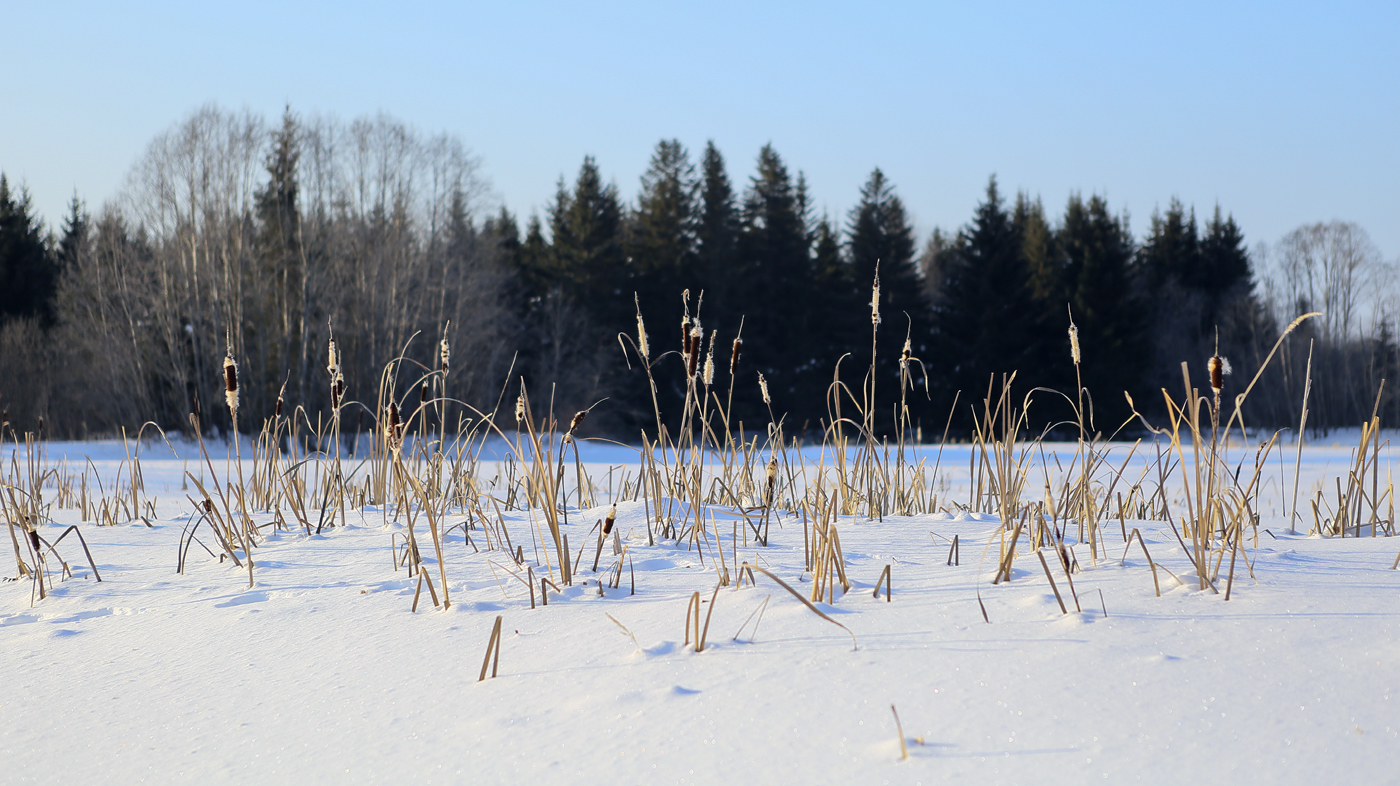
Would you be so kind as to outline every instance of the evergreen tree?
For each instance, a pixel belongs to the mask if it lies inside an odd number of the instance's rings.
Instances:
[[[84,256],[90,253],[91,237],[91,217],[88,213],[85,205],[75,194],[70,201],[68,215],[65,219],[63,231],[58,243],[55,256],[60,268],[66,271],[75,268]]]
[[[649,167],[642,176],[637,208],[632,217],[627,248],[635,278],[633,284],[646,313],[667,323],[680,321],[682,307],[679,294],[689,287],[697,298],[705,282],[697,274],[696,258],[698,209],[695,170],[684,147],[676,140],[661,140],[654,151]]]
[[[605,185],[593,156],[586,156],[571,194],[565,189],[562,180],[554,203],[550,208],[553,266],[563,285],[563,293],[594,318],[594,324],[605,332],[627,329],[634,310],[630,277],[623,245],[623,210],[615,185]]]
[[[854,291],[845,310],[861,317],[868,313],[859,304],[870,304],[869,296],[878,266],[880,286],[880,311],[882,324],[878,332],[878,370],[876,417],[882,422],[899,398],[900,358],[906,337],[910,338],[912,355],[923,359],[928,355],[930,332],[928,303],[916,263],[914,235],[903,206],[892,185],[877,167],[861,190],[858,204],[851,210],[848,220],[849,252]],[[854,355],[861,367],[869,364],[869,349],[862,346]],[[911,407],[918,403],[910,396]]]
[[[259,280],[247,289],[251,292],[261,292],[261,301],[253,304],[246,324],[239,327],[249,338],[256,337],[262,349],[263,368],[249,378],[260,380],[269,401],[276,396],[274,388],[287,371],[293,371],[298,382],[311,385],[310,348],[304,342],[308,314],[305,295],[306,280],[301,243],[301,220],[298,197],[299,126],[289,107],[284,112],[282,126],[273,133],[272,146],[265,163],[268,181],[255,195],[255,208],[258,220],[257,244],[259,248],[260,266],[256,274]]]
[[[734,276],[739,269],[737,250],[739,219],[733,187],[726,172],[724,159],[711,140],[706,146],[701,163],[699,216],[696,228],[698,281],[706,294],[705,321],[712,326],[736,333],[742,308]]]
[[[1078,331],[1082,357],[1080,382],[1092,395],[1093,427],[1107,434],[1113,433],[1131,415],[1122,392],[1132,392],[1137,400],[1145,399],[1138,391],[1144,369],[1145,345],[1143,312],[1133,290],[1132,265],[1134,246],[1126,221],[1111,216],[1105,199],[1095,195],[1086,203],[1077,195],[1071,196],[1057,240],[1064,254],[1069,288],[1069,305]],[[1070,383],[1060,389],[1073,394],[1074,383],[1066,340],[1056,358]],[[1067,325],[1069,314],[1061,315],[1058,324]]]
[[[1046,305],[1049,310],[1057,313],[1062,310],[1069,293],[1066,288],[1064,262],[1056,246],[1055,233],[1047,221],[1042,203],[1039,199],[1031,200],[1025,192],[1019,192],[1012,213],[1013,230],[1021,240],[1022,253],[1026,261],[1034,297]]]
[[[813,313],[807,306],[815,288],[812,262],[799,193],[778,153],[768,144],[759,152],[758,167],[745,194],[738,248],[742,272],[738,287],[737,305],[744,316],[745,364],[741,365],[736,391],[756,386],[755,370],[766,374],[775,412],[789,412],[799,423],[823,415],[819,409],[825,387],[819,380],[831,370],[818,368],[820,349],[813,344],[813,326],[827,315]],[[766,408],[748,414],[750,420],[761,413],[766,417]]]
[[[1017,371],[1020,391],[1037,384],[1042,375],[1046,335],[1037,319],[1038,309],[1020,242],[992,176],[983,202],[979,205],[971,223],[963,228],[940,270],[941,288],[933,313],[935,331],[937,380],[943,381],[943,407],[951,403],[954,391],[962,390],[957,419],[966,427],[968,407],[975,403],[979,408],[993,374],[999,387],[1002,374]]]
[[[0,172],[0,325],[14,318],[34,318],[47,327],[55,320],[55,300],[58,282],[58,266],[45,241],[42,225],[32,211],[30,196],[27,189],[21,189],[18,196],[14,195],[4,174]]]

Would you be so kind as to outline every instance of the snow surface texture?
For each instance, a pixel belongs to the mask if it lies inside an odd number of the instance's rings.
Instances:
[[[179,488],[184,462],[148,445],[141,463],[159,520],[108,527],[82,525],[103,580],[98,584],[71,538],[59,548],[75,573],[38,602],[28,579],[0,583],[0,658],[7,688],[0,695],[0,783],[847,783],[1400,783],[1400,572],[1390,570],[1400,539],[1289,536],[1287,521],[1264,503],[1253,578],[1240,569],[1230,601],[1172,579],[1189,571],[1188,559],[1165,522],[1135,521],[1160,569],[1161,598],[1141,549],[1124,550],[1116,525],[1108,531],[1110,559],[1093,563],[1081,546],[1073,595],[1051,551],[1049,564],[1069,613],[1063,613],[1033,552],[1016,561],[1011,581],[995,585],[997,520],[965,512],[838,523],[852,590],[818,607],[854,635],[821,618],[770,579],[718,590],[712,555],[661,541],[649,548],[641,502],[619,504],[617,525],[636,570],[599,594],[598,580],[616,560],[607,546],[595,575],[590,529],[607,508],[570,512],[564,531],[587,549],[573,584],[536,609],[504,552],[474,551],[457,528],[444,548],[452,608],[434,608],[424,591],[417,614],[409,612],[416,584],[391,556],[391,540],[402,528],[371,508],[319,536],[274,532],[256,551],[256,587],[247,588],[247,573],[192,547],[185,575],[176,575],[177,547],[191,511]],[[739,535],[738,554],[806,593],[801,522],[782,517],[765,549]],[[1345,471],[1347,449],[1318,447],[1304,453],[1302,492]],[[109,444],[51,445],[50,460],[89,454],[109,479],[125,451]],[[709,628],[703,653],[682,643],[687,605],[698,590]],[[503,619],[498,678],[477,681],[496,616]],[[629,460],[626,450],[600,448],[584,456],[595,479]],[[528,513],[505,513],[513,539],[534,565]],[[954,499],[968,457],[951,447],[943,459]],[[1292,486],[1292,451],[1264,495]],[[78,520],[77,510],[55,510],[47,539]],[[893,579],[892,600],[871,593],[886,565]],[[960,565],[946,565],[953,536],[960,540]],[[902,758],[892,705],[897,708],[909,759]],[[721,521],[720,538],[728,553],[732,529]]]

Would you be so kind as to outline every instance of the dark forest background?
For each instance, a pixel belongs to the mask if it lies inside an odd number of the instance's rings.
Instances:
[[[0,175],[0,402],[13,429],[66,437],[108,435],[151,419],[168,430],[185,430],[197,396],[211,429],[228,429],[220,367],[228,341],[242,364],[244,430],[260,428],[280,393],[315,419],[331,407],[325,347],[332,330],[342,351],[348,397],[374,404],[384,363],[401,354],[433,369],[444,332],[453,349],[446,393],[486,412],[513,399],[523,377],[536,404],[567,416],[600,400],[585,430],[630,441],[655,420],[644,374],[619,346],[619,332],[636,337],[638,307],[646,323],[664,420],[677,421],[686,381],[678,352],[687,308],[714,349],[714,391],[727,395],[732,343],[742,328],[743,349],[733,381],[733,419],[761,430],[770,418],[757,384],[761,372],[790,433],[814,433],[829,417],[827,393],[839,360],[842,380],[857,392],[870,365],[872,284],[879,271],[875,428],[890,436],[902,394],[911,408],[910,437],[937,441],[961,392],[950,435],[963,439],[992,379],[1015,370],[1016,397],[1039,385],[1072,394],[1076,386],[1067,333],[1072,316],[1082,348],[1082,381],[1093,397],[1096,429],[1110,435],[1127,419],[1126,390],[1144,412],[1160,417],[1163,387],[1180,398],[1182,360],[1202,386],[1206,359],[1218,349],[1233,365],[1227,396],[1247,385],[1288,321],[1307,310],[1325,312],[1289,337],[1245,407],[1248,426],[1297,427],[1310,346],[1313,372],[1309,427],[1356,426],[1369,415],[1384,377],[1383,420],[1394,425],[1400,412],[1390,270],[1360,227],[1338,221],[1303,226],[1273,244],[1247,247],[1245,233],[1223,205],[1197,211],[1172,198],[1139,240],[1104,197],[1074,195],[1057,211],[1025,192],[1005,193],[993,176],[964,226],[917,238],[893,182],[875,168],[846,215],[818,214],[805,179],[770,145],[760,150],[750,175],[736,177],[715,143],[691,152],[674,139],[658,142],[634,204],[628,204],[591,157],[559,185],[543,215],[518,216],[492,203],[477,160],[452,136],[426,137],[385,114],[344,123],[290,112],[270,127],[259,116],[205,107],[154,140],[117,198],[93,215],[76,194],[62,225],[46,229],[22,187]],[[1073,417],[1061,398],[1040,394],[1030,414],[1036,429]],[[908,339],[914,387],[901,391],[900,356]],[[420,374],[407,366],[397,384],[401,396]],[[352,415],[345,429],[371,427]]]

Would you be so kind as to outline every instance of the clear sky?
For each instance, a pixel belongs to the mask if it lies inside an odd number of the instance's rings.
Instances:
[[[630,199],[657,140],[676,136],[697,154],[708,138],[716,140],[738,185],[748,180],[760,145],[771,140],[792,170],[805,170],[818,207],[844,216],[873,166],[882,167],[904,198],[922,237],[935,226],[953,229],[967,221],[993,172],[1007,194],[1026,189],[1057,215],[1071,192],[1106,194],[1114,211],[1127,209],[1140,236],[1152,212],[1176,196],[1207,214],[1217,202],[1241,222],[1249,243],[1274,240],[1301,223],[1338,218],[1362,224],[1388,260],[1400,256],[1400,2],[942,3],[804,2],[600,3],[76,3],[57,0],[0,0],[0,170],[28,185],[44,218],[56,225],[74,188],[94,208],[113,195],[152,137],[206,102],[261,111],[274,121],[286,102],[299,112],[353,117],[383,110],[427,132],[452,131],[479,155],[498,198],[522,217],[545,206],[561,173],[572,178],[587,153]]]

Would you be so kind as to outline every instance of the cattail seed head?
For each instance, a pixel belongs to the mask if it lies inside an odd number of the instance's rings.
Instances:
[[[340,370],[341,360],[341,355],[337,343],[332,336],[328,341],[328,362],[327,371],[333,379]]]
[[[345,385],[344,380],[343,373],[337,370],[333,377],[331,389],[333,409],[338,409],[343,398]]]
[[[695,377],[698,370],[700,353],[703,346],[703,331],[697,318],[690,330],[689,352],[688,363],[688,376]]]
[[[638,311],[637,318],[638,348],[644,360],[649,360],[649,347],[647,334],[642,315]]]
[[[614,525],[617,511],[615,502],[611,507],[603,525],[603,535],[606,536],[610,534]]]
[[[872,298],[870,304],[871,308],[872,322],[873,325],[878,325],[881,321],[879,310],[880,292],[880,286],[877,274],[872,289]]]
[[[778,464],[776,455],[770,459],[766,469],[766,477],[767,485],[770,491],[773,487],[776,481]]]
[[[729,370],[732,378],[735,375],[740,357],[743,343],[742,338],[736,337],[733,342],[732,347],[731,361]]]
[[[518,396],[514,413],[517,424],[517,427],[524,421],[526,412],[524,393],[523,392]]]
[[[1207,364],[1212,390],[1218,395],[1223,388],[1223,377],[1232,373],[1232,369],[1228,359],[1218,355],[1213,355],[1209,359]]]
[[[279,395],[276,401],[275,410],[275,417],[280,418],[283,416],[284,400],[283,394],[279,392]]]
[[[759,384],[763,402],[767,405],[771,405],[771,400],[768,387],[766,380],[760,371],[758,375]]]
[[[223,370],[226,388],[226,402],[234,418],[236,419],[239,402],[238,379],[238,367],[236,361],[229,350],[223,363]]]
[[[390,400],[385,427],[385,439],[390,449],[397,454],[401,450],[402,430],[399,408],[396,402]]]
[[[714,376],[714,358],[715,340],[718,334],[712,333],[710,342],[703,370],[702,381],[706,386],[712,385]]]
[[[683,318],[681,324],[683,340],[683,351],[685,356],[688,357],[691,350],[691,344],[692,338],[691,333],[692,321],[688,312]]]
[[[1081,364],[1081,356],[1078,331],[1077,326],[1072,323],[1068,329],[1072,360],[1075,365]]]
[[[900,360],[900,364],[901,370],[907,370],[909,362],[912,356],[912,352],[911,339],[907,336],[902,349]]]
[[[568,435],[572,436],[580,425],[585,419],[588,413],[586,409],[582,411],[578,411],[573,417],[568,428]]]
[[[439,352],[440,370],[444,376],[450,371],[451,350],[448,339],[444,337],[440,342]]]

